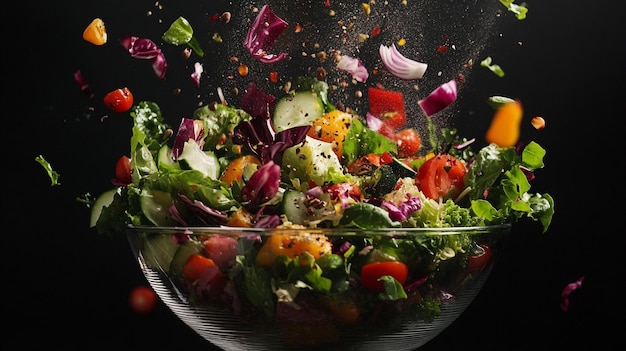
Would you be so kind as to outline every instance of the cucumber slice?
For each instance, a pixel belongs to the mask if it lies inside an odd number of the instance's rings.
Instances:
[[[174,241],[171,235],[159,234],[146,234],[144,241],[144,247],[142,256],[147,267],[165,272],[169,271],[173,258],[178,250],[180,245]]]
[[[202,172],[204,176],[217,180],[220,175],[220,165],[217,156],[211,151],[203,151],[199,145],[192,139],[184,143],[183,149],[178,159],[181,169],[196,170]]]
[[[272,118],[273,127],[276,132],[295,127],[309,125],[324,113],[325,109],[323,101],[318,93],[306,90],[308,91],[299,91],[292,95],[287,95],[280,98],[277,102],[275,106]]]
[[[173,276],[179,277],[183,277],[183,267],[190,255],[202,252],[203,247],[201,243],[194,241],[187,241],[179,246],[172,260],[169,268],[170,272]]]
[[[306,196],[303,192],[291,189],[285,191],[283,195],[283,199],[280,205],[280,209],[283,214],[287,217],[287,220],[294,224],[305,224],[305,220],[309,218],[306,207],[304,202],[306,198]]]
[[[176,171],[181,169],[179,163],[173,159],[172,149],[167,145],[163,145],[159,150],[157,157],[157,165],[159,169],[170,171]]]
[[[109,206],[113,201],[114,197],[118,190],[118,188],[114,188],[104,192],[97,197],[91,209],[90,218],[90,227],[95,227],[103,209],[105,207]]]
[[[173,204],[173,200],[170,194],[163,191],[150,189],[152,190],[142,190],[140,197],[140,203],[143,214],[156,226],[172,226],[178,223],[172,219],[169,214],[169,209]]]

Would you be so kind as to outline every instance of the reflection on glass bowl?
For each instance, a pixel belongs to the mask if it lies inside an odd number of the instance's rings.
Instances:
[[[129,243],[143,273],[160,298],[176,316],[209,342],[225,350],[299,350],[323,347],[345,350],[415,350],[436,336],[460,316],[481,289],[495,263],[510,229],[510,224],[484,227],[373,229],[273,229],[189,227],[131,227],[126,230]]]

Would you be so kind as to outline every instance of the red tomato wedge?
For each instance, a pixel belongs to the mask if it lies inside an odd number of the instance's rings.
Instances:
[[[429,198],[437,200],[446,200],[455,197],[461,192],[464,187],[464,177],[467,172],[467,168],[463,162],[452,155],[446,154],[439,154],[424,162],[420,167],[416,176],[419,189]]]
[[[373,87],[368,87],[368,93],[369,109],[372,114],[382,120],[385,125],[395,130],[400,128],[405,125],[406,121],[405,107],[404,103],[403,94],[399,92],[381,89]]]
[[[375,262],[364,265],[361,270],[361,283],[365,289],[375,292],[380,292],[384,291],[384,283],[378,280],[383,276],[391,276],[401,284],[404,284],[408,275],[408,268],[404,263],[396,261],[387,261],[385,262]]]

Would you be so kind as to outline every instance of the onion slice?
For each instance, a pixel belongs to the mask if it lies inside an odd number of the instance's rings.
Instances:
[[[422,109],[428,117],[446,108],[456,100],[457,96],[457,82],[453,79],[448,82],[441,85],[433,91],[425,98],[418,101],[418,104]]]
[[[396,77],[405,80],[413,80],[422,78],[426,70],[428,65],[424,63],[412,60],[404,56],[399,52],[394,43],[389,47],[381,44],[379,48],[379,53],[383,64],[390,73]]]
[[[368,79],[369,75],[367,70],[362,63],[360,59],[344,55],[342,55],[337,63],[337,68],[351,73],[352,77],[359,82],[364,82]]]

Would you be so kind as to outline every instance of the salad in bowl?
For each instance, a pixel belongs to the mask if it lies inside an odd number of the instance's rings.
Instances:
[[[428,138],[408,121],[403,92],[370,85],[362,98],[368,103],[365,113],[332,101],[329,84],[319,72],[312,76],[301,75],[277,96],[250,82],[234,106],[223,99],[195,108],[175,126],[168,124],[157,102],[145,100],[134,103],[128,90],[110,101],[116,109],[121,99],[133,120],[129,154],[119,157],[111,187],[92,202],[90,225],[101,235],[126,235],[144,274],[161,299],[196,332],[223,349],[299,349],[324,345],[349,349],[372,347],[416,348],[435,336],[461,313],[483,285],[512,225],[519,220],[535,220],[545,233],[554,215],[554,200],[550,195],[530,191],[535,171],[544,167],[545,150],[536,142],[519,142],[519,128],[523,113],[521,101],[500,96],[488,98],[495,112],[483,144],[460,136],[455,128],[435,126],[431,117],[449,107],[457,98],[457,78],[442,84],[418,102],[425,119]],[[267,64],[284,58],[265,47],[287,24],[267,7],[262,7],[244,43],[254,57]],[[420,79],[427,65],[403,57],[395,45],[380,45],[380,57],[389,73],[403,80]],[[350,73],[356,82],[368,79],[360,61],[341,55],[338,67]],[[154,52],[153,45],[131,36],[121,42],[133,54],[141,55],[142,49]],[[152,67],[165,69],[156,58]]]

